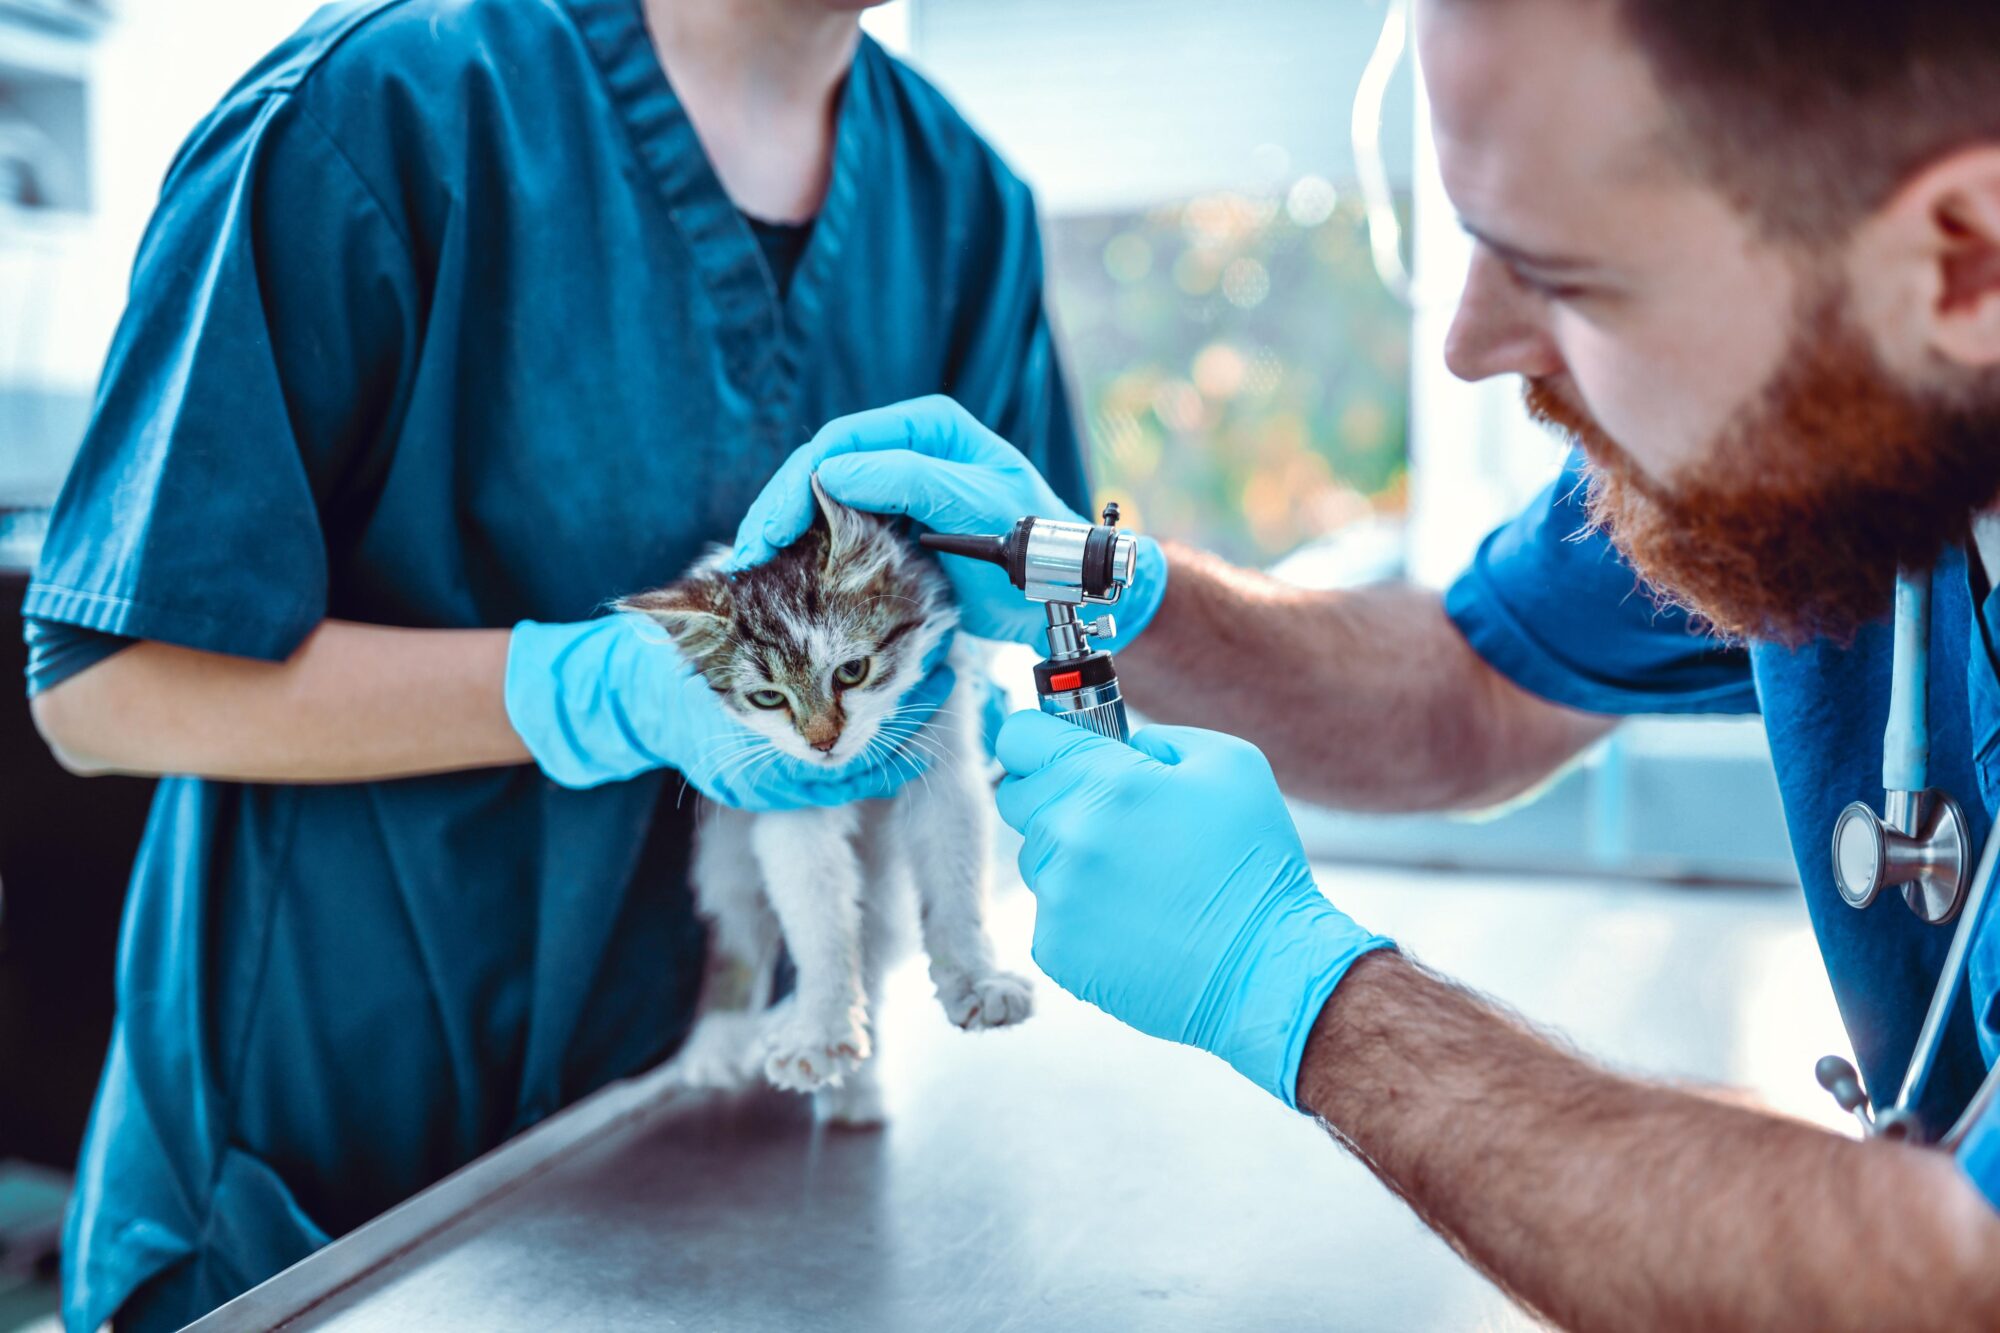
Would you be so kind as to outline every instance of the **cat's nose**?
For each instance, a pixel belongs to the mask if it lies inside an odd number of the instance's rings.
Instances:
[[[822,753],[829,753],[836,747],[839,737],[837,732],[824,738],[808,740],[812,748]]]

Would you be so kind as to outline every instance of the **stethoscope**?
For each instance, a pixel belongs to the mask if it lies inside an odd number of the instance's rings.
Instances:
[[[1879,817],[1866,801],[1853,802],[1837,817],[1832,836],[1833,873],[1840,894],[1852,906],[1865,909],[1887,888],[1900,888],[1907,906],[1928,924],[1959,922],[1899,1092],[1891,1105],[1871,1114],[1869,1098],[1850,1062],[1828,1055],[1816,1065],[1817,1080],[1860,1122],[1865,1134],[1954,1148],[2000,1094],[2000,1067],[1990,1071],[1965,1111],[1941,1136],[1923,1122],[1916,1111],[1934,1071],[1948,1021],[1966,977],[1971,946],[2000,858],[2000,837],[1989,834],[1975,870],[1971,868],[1969,828],[1960,805],[1948,794],[1928,786],[1927,684],[1931,586],[1929,573],[1902,572],[1896,582],[1891,694],[1883,757],[1884,813]]]

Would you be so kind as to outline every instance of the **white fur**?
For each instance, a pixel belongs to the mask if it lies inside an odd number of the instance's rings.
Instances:
[[[890,798],[847,807],[754,814],[704,803],[691,872],[699,906],[714,926],[714,948],[766,978],[781,935],[796,966],[794,994],[767,1012],[712,1010],[703,1014],[675,1066],[688,1085],[738,1087],[761,1073],[774,1086],[814,1093],[821,1118],[848,1124],[878,1124],[884,1112],[871,1058],[875,1052],[873,1016],[914,899],[936,993],[950,1021],[967,1030],[1004,1026],[1026,1019],[1033,1004],[1028,980],[997,969],[984,921],[991,815],[978,728],[985,687],[980,655],[961,641],[951,652],[957,683],[949,700],[903,748],[928,758],[927,769]],[[869,720],[857,749],[878,734],[885,715]]]

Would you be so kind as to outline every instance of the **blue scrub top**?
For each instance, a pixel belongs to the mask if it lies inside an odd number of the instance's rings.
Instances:
[[[1576,709],[1602,713],[1763,713],[1806,903],[1845,1025],[1871,1096],[1888,1101],[1898,1090],[1954,932],[1921,923],[1892,892],[1860,912],[1841,900],[1831,874],[1830,835],[1840,809],[1860,798],[1881,809],[1881,757],[1891,669],[1891,632],[1887,620],[1865,628],[1850,647],[1821,641],[1796,651],[1768,645],[1732,647],[1696,631],[1681,611],[1660,608],[1601,533],[1587,531],[1580,455],[1572,455],[1559,479],[1512,521],[1487,537],[1471,566],[1446,594],[1446,611],[1483,659],[1529,692]],[[1962,553],[1953,551],[1934,573],[1929,685],[1930,781],[1960,800],[1980,846],[2000,805],[2000,696],[1987,627],[2000,607],[1989,596],[1982,615],[1973,614],[1973,576]],[[1957,1117],[2000,1050],[2000,913],[1988,912],[1975,947],[1971,972],[1922,1112],[1939,1131]]]
[[[831,188],[782,298],[752,230],[724,192],[658,62],[637,0],[370,0],[328,7],[247,76],[196,130],[174,164],[146,239],[84,447],[62,495],[25,612],[39,623],[280,661],[325,617],[423,628],[587,619],[609,597],[670,579],[710,540],[726,540],[764,479],[829,417],[942,391],[1025,450],[1080,511],[1089,498],[1042,299],[1041,262],[1031,196],[931,87],[863,38],[845,88]],[[573,792],[519,767],[368,784],[291,787],[167,779],[135,869],[119,963],[120,1013],[80,1169],[65,1250],[67,1324],[92,1330],[147,1280],[143,1322],[180,1322],[261,1280],[593,1088],[661,1060],[688,1027],[704,940],[685,885],[691,809],[671,774]]]

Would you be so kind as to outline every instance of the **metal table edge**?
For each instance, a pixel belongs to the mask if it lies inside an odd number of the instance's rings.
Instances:
[[[498,1147],[187,1326],[182,1333],[206,1333],[283,1327],[532,1181],[581,1150],[638,1127],[685,1093],[673,1086],[665,1066],[608,1085]]]

